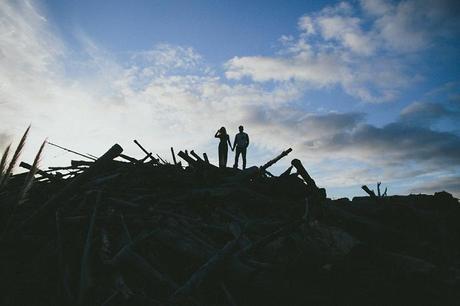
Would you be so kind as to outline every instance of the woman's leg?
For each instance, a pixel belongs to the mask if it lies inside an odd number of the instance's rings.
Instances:
[[[219,167],[221,168],[225,168],[227,163],[227,161],[228,147],[225,145],[219,145]]]
[[[223,155],[222,151],[223,153],[222,147],[223,146],[219,145],[218,150],[219,167],[220,168],[224,167],[223,166]]]
[[[228,154],[228,148],[226,145],[223,151],[223,168],[226,168],[227,164]]]

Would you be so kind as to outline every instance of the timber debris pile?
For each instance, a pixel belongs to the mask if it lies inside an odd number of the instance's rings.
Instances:
[[[2,234],[0,244],[1,305],[341,305],[450,304],[460,298],[460,210],[458,201],[445,191],[432,195],[382,196],[363,186],[370,196],[335,200],[328,199],[325,189],[318,187],[299,159],[293,159],[289,168],[279,176],[270,175],[268,168],[290,153],[290,148],[264,165],[243,170],[233,169],[220,169],[193,151],[172,152],[175,162],[169,163],[148,153],[140,160],[124,155],[122,147],[116,144],[102,156],[92,161],[75,160],[68,166],[44,170],[23,162],[20,166],[31,171],[3,178],[0,194]]]

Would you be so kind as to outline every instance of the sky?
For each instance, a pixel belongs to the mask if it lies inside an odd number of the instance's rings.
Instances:
[[[133,142],[135,138],[149,150],[170,160],[170,147],[206,152],[212,162],[217,163],[217,142],[213,133],[224,125],[232,138],[242,123],[251,140],[248,155],[248,165],[261,165],[291,146],[293,152],[270,169],[275,175],[284,171],[292,158],[299,158],[316,181],[333,198],[365,195],[360,186],[366,184],[375,189],[376,181],[388,188],[388,194],[429,193],[444,190],[460,196],[460,17],[460,3],[451,0],[283,1],[178,1],[0,0],[0,151],[11,143],[15,145],[28,125],[33,125],[21,160],[31,162],[44,139],[80,152],[100,156],[115,143],[119,143],[128,155],[140,158],[144,155]],[[47,145],[40,167],[66,165],[78,157]],[[230,151],[229,166],[233,157]]]

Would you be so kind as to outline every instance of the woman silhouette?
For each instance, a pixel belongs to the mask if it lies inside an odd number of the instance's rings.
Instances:
[[[219,146],[218,145],[219,166],[221,168],[226,168],[227,163],[228,149],[227,142],[230,147],[233,151],[233,149],[230,142],[229,136],[226,131],[225,127],[222,127],[216,132],[215,137],[220,139]]]

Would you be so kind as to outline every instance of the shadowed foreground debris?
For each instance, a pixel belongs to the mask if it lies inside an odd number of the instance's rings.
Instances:
[[[290,153],[290,148],[261,167],[252,167],[245,170],[217,168],[194,152],[180,151],[177,155],[189,164],[185,168],[174,158],[174,164],[168,164],[161,157],[155,158],[138,143],[147,156],[142,161],[122,154],[122,147],[115,145],[96,161],[73,161],[71,166],[36,171],[36,180],[25,199],[18,203],[27,173],[12,176],[0,195],[2,235],[0,251],[0,305],[335,305],[456,304],[460,297],[460,210],[458,201],[445,191],[433,195],[379,196],[334,200],[327,199],[325,190],[318,187],[299,159],[292,160],[292,166],[278,177],[271,175],[266,169]],[[22,162],[21,167],[31,169],[30,165]]]

